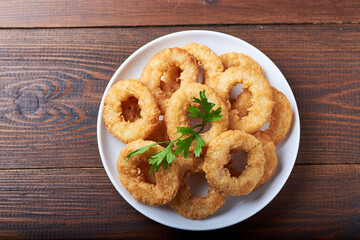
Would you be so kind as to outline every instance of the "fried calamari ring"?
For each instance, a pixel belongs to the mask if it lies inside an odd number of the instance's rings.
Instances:
[[[213,108],[214,109],[221,107],[223,118],[217,121],[213,122],[211,128],[204,133],[200,134],[205,143],[205,148],[211,140],[223,132],[227,130],[228,126],[228,109],[221,97],[209,86],[198,83],[187,83],[181,85],[179,89],[173,94],[169,100],[168,105],[164,117],[165,123],[167,126],[169,136],[172,141],[181,136],[181,133],[176,133],[177,127],[190,127],[188,118],[187,117],[187,112],[188,106],[192,105],[195,106],[193,102],[193,97],[199,98],[200,91],[206,91],[206,96],[209,102],[211,102],[215,104]]]
[[[181,82],[198,82],[198,68],[197,64],[195,60],[186,50],[180,48],[174,47],[176,48],[169,48],[162,50],[154,55],[149,61],[144,68],[140,78],[141,82],[145,84],[150,90],[154,95],[157,101],[162,114],[166,111],[166,106],[169,96],[161,88],[161,79],[164,74],[172,67],[177,67],[181,69],[181,73],[180,76]]]
[[[223,54],[219,56],[223,64],[225,69],[227,69],[231,67],[235,67],[235,66],[243,68],[248,68],[253,70],[257,72],[265,77],[265,74],[261,66],[253,59],[247,55],[242,53],[234,52],[229,52]],[[251,99],[251,94],[248,90],[244,89],[243,90],[244,94],[243,95],[239,94],[237,100],[230,99],[232,106],[231,108],[236,109],[240,112],[236,113],[241,117],[246,116],[248,112],[247,109],[248,108],[250,108],[252,104]],[[238,102],[241,101],[243,105],[248,107],[244,109],[240,109],[235,106],[240,103]],[[246,96],[250,95],[250,97],[249,98]]]
[[[193,42],[189,43],[182,47],[182,48],[186,50],[196,59],[199,66],[204,70],[204,74],[203,78],[206,85],[210,85],[210,82],[217,82],[218,79],[220,74],[224,71],[224,67],[220,59],[216,53],[211,50],[208,46],[201,44]]]
[[[224,196],[236,196],[248,194],[252,192],[261,179],[264,173],[265,157],[261,142],[253,135],[237,130],[228,130],[212,140],[205,155],[205,160],[203,165],[203,169],[206,174],[206,178],[210,186],[221,192]],[[247,164],[244,169],[238,177],[232,176],[226,166],[229,162],[231,158],[231,153],[241,150],[244,150],[247,154]]]
[[[261,131],[258,131],[252,134],[257,138],[258,139],[259,139],[262,145],[265,157],[264,173],[261,179],[254,189],[256,189],[260,187],[269,180],[274,173],[278,162],[275,145],[271,138],[265,133]]]
[[[228,101],[230,89],[238,83],[242,83],[242,89],[248,89],[252,95],[252,106],[248,110],[249,112],[247,116],[241,117],[236,114],[237,110],[231,109],[229,112],[229,128],[235,130],[241,130],[250,133],[254,132],[260,129],[269,119],[275,102],[272,99],[272,91],[269,82],[264,76],[259,74],[254,70],[248,68],[230,67],[222,73],[217,85],[213,87],[222,98]]]
[[[151,93],[149,89],[136,79],[126,79],[118,82],[110,88],[105,98],[104,103],[103,117],[106,127],[110,133],[123,142],[126,143],[139,139],[144,139],[152,133],[159,120],[160,112],[154,97]],[[122,103],[132,97],[136,98],[141,109],[140,114],[141,118],[136,119],[134,122],[126,121],[123,115]]]
[[[268,180],[269,180],[274,173],[278,162],[277,157],[275,145],[272,141],[270,137],[263,132],[262,131],[258,131],[252,134],[256,137],[256,138],[260,140],[264,152],[265,158],[264,173],[261,179],[254,189],[256,189],[262,186]],[[229,171],[231,176],[235,176],[236,177],[240,176],[241,172],[237,169],[233,167],[232,168],[231,162],[232,164],[232,158],[229,163],[231,163],[226,165],[225,165]]]
[[[245,68],[250,68],[254,70],[260,74],[265,76],[264,72],[261,66],[253,59],[247,55],[242,53],[233,52],[229,52],[223,54],[219,56],[225,69],[227,69],[234,66],[237,66]]]
[[[179,188],[178,192],[173,200],[169,202],[169,206],[176,212],[180,215],[190,219],[203,219],[213,214],[224,204],[226,199],[223,195],[213,188],[210,185],[207,193],[204,197],[198,196],[191,196],[189,189],[190,187],[186,184],[186,180],[192,171],[190,170],[183,174],[183,179]]]
[[[144,170],[143,168],[144,164],[149,164],[149,158],[154,154],[164,149],[164,148],[158,145],[153,146],[149,150],[142,154],[133,156],[126,162],[127,155],[141,147],[154,143],[153,141],[137,140],[126,145],[121,151],[117,163],[117,168],[119,175],[119,179],[121,183],[132,195],[134,199],[142,203],[150,205],[162,205],[167,203],[174,198],[180,185],[179,170],[176,164],[174,164],[165,171],[162,167],[158,171],[154,173],[156,183],[153,183],[154,179],[148,176],[148,169]],[[150,182],[145,181],[148,178]]]
[[[264,132],[269,135],[272,140],[276,145],[283,140],[289,130],[292,119],[292,111],[290,103],[286,97],[282,92],[278,90],[274,87],[271,87],[273,93],[273,97],[274,105],[270,118],[269,122],[269,126]],[[237,115],[241,117],[246,116],[252,104],[251,101],[252,94],[248,90],[244,90],[238,97],[232,105],[232,109],[237,111]]]
[[[292,119],[292,114],[293,114],[290,103],[286,96],[280,91],[273,87],[273,98],[275,102],[275,105],[271,114],[269,127],[263,131],[268,135],[269,135],[272,140],[276,145],[282,141],[285,137],[290,128]]]

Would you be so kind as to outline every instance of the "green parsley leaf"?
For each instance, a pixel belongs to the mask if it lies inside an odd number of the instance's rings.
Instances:
[[[219,114],[221,113],[221,107],[219,107],[219,108],[215,110],[211,110],[207,117],[206,116],[206,121],[209,122],[214,122],[219,120],[223,118],[223,115]]]
[[[195,117],[193,118],[198,117],[204,119],[205,119],[206,116],[204,115],[198,107],[193,106],[189,106],[188,109],[189,114],[187,115],[190,117]]]
[[[205,90],[200,92],[200,99],[198,98],[194,98],[194,103],[199,103],[203,109],[205,115],[203,119],[204,121],[209,114],[210,114],[211,110],[215,105],[214,103],[208,102],[208,101],[205,94],[206,91]]]
[[[177,127],[177,129],[176,133],[181,133],[183,135],[193,134],[197,133],[191,128],[187,127]]]
[[[189,149],[192,143],[196,138],[196,134],[194,134],[184,139],[181,139],[176,142],[177,147],[178,146],[175,151],[175,155],[178,156],[182,153],[186,159],[189,154]]]
[[[127,155],[126,162],[128,161],[130,157],[141,154],[145,153],[145,152],[153,146],[160,144],[158,143],[152,143],[154,144],[147,145],[136,150]]]
[[[202,147],[205,146],[205,142],[204,141],[200,136],[199,134],[194,135],[196,136],[196,144],[195,146],[194,153],[196,157],[200,157],[201,151],[202,151]]]
[[[200,93],[200,99],[198,98],[194,98],[194,103],[199,103],[203,109],[204,113],[202,113],[200,109],[196,107],[190,106],[189,105],[188,111],[190,112],[189,117],[198,117],[202,118],[205,122],[212,122],[217,121],[223,118],[223,115],[219,114],[221,113],[221,107],[217,108],[216,110],[212,110],[212,109],[215,105],[214,103],[208,102],[208,101],[205,94],[205,90],[201,92]]]
[[[158,171],[160,169],[162,162],[164,170],[171,166],[172,161],[176,161],[176,158],[172,151],[172,149],[173,143],[170,143],[165,149],[151,156],[150,160],[149,158],[149,163],[151,164],[150,173]]]

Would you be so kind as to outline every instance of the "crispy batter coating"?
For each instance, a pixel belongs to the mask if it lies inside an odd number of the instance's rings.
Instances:
[[[238,116],[236,109],[231,109],[229,112],[229,128],[235,130],[241,130],[250,133],[254,132],[260,129],[269,119],[275,102],[272,99],[272,91],[268,80],[263,76],[259,74],[254,70],[247,68],[231,67],[223,72],[217,85],[213,86],[222,98],[228,101],[229,93],[232,87],[239,83],[242,83],[242,89],[248,89],[252,95],[252,106],[248,109],[249,111],[248,115],[243,117]]]
[[[126,143],[139,139],[144,139],[152,133],[157,125],[159,120],[160,112],[154,97],[148,88],[142,84],[138,79],[126,79],[118,82],[110,88],[105,98],[104,103],[103,117],[106,127],[110,133],[123,142]],[[122,103],[132,97],[136,98],[138,100],[138,104],[141,109],[140,114],[141,117],[133,120],[133,122],[125,120],[123,113],[123,107]]]
[[[261,66],[253,59],[247,55],[242,53],[234,52],[229,52],[223,54],[219,56],[225,69],[227,69],[230,67],[237,66],[245,68],[250,68],[254,70],[260,74],[265,76],[264,72]]]
[[[203,165],[203,169],[206,174],[206,178],[210,186],[221,192],[224,196],[236,196],[248,194],[252,192],[261,179],[264,173],[265,157],[261,143],[256,137],[252,135],[239,130],[228,130],[212,140],[208,148],[205,156],[205,160]],[[238,150],[244,150],[247,154],[247,164],[244,169],[238,177],[231,176],[230,172],[226,166],[229,162],[231,158],[231,153]]]
[[[290,103],[286,97],[282,92],[278,90],[274,87],[271,87],[273,95],[274,107],[273,107],[269,121],[269,126],[264,132],[269,135],[272,140],[276,145],[283,140],[290,128],[292,119],[292,114],[293,114]],[[245,89],[238,97],[232,105],[232,109],[237,112],[238,117],[245,117],[248,113],[248,109],[250,109],[252,105],[251,99],[253,95],[249,91]]]
[[[210,86],[210,82],[214,82],[218,81],[219,75],[224,71],[224,67],[218,55],[214,52],[207,46],[206,45],[193,42],[191,42],[182,47],[184,49],[188,51],[196,60],[198,64],[204,71],[203,79],[203,83]]]
[[[290,128],[292,120],[292,116],[293,114],[290,103],[286,96],[280,91],[273,87],[272,86],[273,93],[273,97],[275,104],[269,121],[270,121],[269,127],[263,131],[268,135],[269,135],[272,140],[276,145],[282,141],[285,137]]]
[[[155,173],[155,179],[156,183],[154,183],[150,180],[146,181],[146,179],[153,179],[148,176],[148,170],[146,167],[146,173],[142,167],[145,163],[149,164],[148,159],[154,154],[164,149],[162,146],[156,145],[152,147],[147,151],[140,155],[133,156],[126,162],[127,155],[141,147],[154,143],[153,141],[137,140],[126,145],[121,151],[117,161],[117,168],[119,175],[119,179],[123,186],[131,193],[135,200],[150,205],[162,205],[167,203],[174,198],[180,185],[179,170],[176,164],[174,164],[166,170],[161,169]]]
[[[177,163],[179,167],[181,172],[186,171],[197,172],[202,171],[202,166],[204,162],[204,158],[203,156],[197,157],[193,154],[195,153],[189,153],[189,154],[186,159],[182,154],[177,157],[176,163]]]
[[[271,138],[265,133],[261,131],[258,131],[253,134],[257,139],[259,139],[262,145],[265,157],[264,173],[261,179],[254,189],[256,189],[260,187],[268,181],[275,172],[276,167],[278,162],[275,145]]]
[[[190,219],[203,219],[215,213],[225,202],[226,198],[219,192],[210,186],[205,196],[191,196],[189,189],[190,188],[186,183],[187,177],[194,171],[189,170],[184,173],[182,179],[178,192],[173,200],[168,204],[174,211],[183,216]]]
[[[181,83],[184,82],[198,82],[198,68],[197,64],[195,60],[186,50],[180,48],[174,47],[176,48],[169,48],[162,50],[154,55],[149,61],[146,65],[143,70],[140,78],[141,82],[145,84],[150,90],[154,95],[157,101],[162,114],[165,112],[168,99],[169,99],[168,93],[164,92],[161,88],[161,79],[164,74],[172,67],[177,67],[181,69],[180,79]]]

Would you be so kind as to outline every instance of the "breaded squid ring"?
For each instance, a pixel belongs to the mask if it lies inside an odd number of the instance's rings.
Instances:
[[[153,141],[137,140],[126,145],[120,152],[117,162],[117,168],[119,175],[119,179],[121,183],[132,195],[135,200],[148,205],[162,205],[167,203],[174,198],[180,185],[179,170],[176,164],[172,164],[166,171],[162,167],[155,173],[155,179],[156,183],[148,182],[146,180],[146,176],[149,172],[144,172],[142,168],[143,164],[149,164],[149,158],[154,154],[163,150],[164,148],[158,145],[152,147],[143,154],[133,156],[126,162],[127,155],[141,147],[154,143]]]
[[[261,179],[254,189],[256,189],[260,187],[264,184],[271,178],[275,171],[278,162],[277,157],[275,144],[272,142],[271,138],[262,131],[258,131],[254,133],[253,134],[256,138],[260,140],[264,152],[265,158],[264,173]],[[239,176],[240,172],[235,168],[228,164],[226,166],[229,170],[231,176]]]
[[[248,109],[249,113],[246,117],[241,117],[236,114],[236,110],[232,109],[229,112],[229,129],[240,130],[250,133],[254,132],[260,129],[269,119],[275,102],[272,99],[272,91],[269,83],[267,79],[253,70],[248,68],[230,67],[222,73],[217,85],[213,87],[220,96],[225,100],[229,102],[229,93],[232,87],[239,83],[242,83],[242,88],[248,89],[252,94],[252,106]]]
[[[110,88],[105,98],[104,103],[103,117],[106,127],[110,133],[123,142],[126,143],[139,139],[144,139],[152,133],[159,121],[160,111],[154,98],[149,89],[136,79],[126,79],[118,82]],[[141,118],[137,118],[134,122],[126,121],[123,115],[122,102],[127,100],[132,97],[138,98],[138,104],[141,108],[140,113]]]
[[[145,84],[150,90],[154,95],[157,101],[162,114],[165,112],[167,103],[169,96],[161,88],[161,79],[164,73],[165,73],[172,67],[177,67],[181,69],[180,78],[181,82],[198,82],[198,69],[197,64],[194,58],[185,50],[180,48],[175,47],[173,48],[169,48],[162,50],[154,55],[148,62],[144,68],[140,78],[141,82]]]
[[[183,174],[183,179],[179,188],[178,192],[173,200],[168,204],[174,211],[180,215],[189,219],[203,219],[215,213],[225,202],[226,198],[220,193],[216,190],[210,186],[207,193],[204,197],[198,196],[191,196],[189,189],[190,187],[186,184],[186,180],[189,175],[194,172],[190,170]]]
[[[268,181],[273,175],[275,171],[278,162],[275,145],[271,138],[265,133],[261,131],[258,131],[252,134],[257,138],[258,139],[259,139],[262,145],[265,157],[264,173],[261,179],[254,189],[256,189],[260,187]]]
[[[220,74],[224,71],[224,67],[218,55],[214,52],[207,46],[199,43],[192,42],[188,44],[182,47],[182,48],[188,51],[196,60],[198,64],[204,71],[203,80],[204,80],[203,84],[210,85],[210,82],[217,82],[218,79]]]
[[[273,93],[273,97],[274,105],[269,121],[269,126],[264,131],[272,140],[276,145],[283,140],[290,128],[292,119],[292,111],[290,103],[286,97],[282,92],[278,90],[274,87],[271,87]],[[251,100],[252,94],[248,90],[244,90],[238,97],[232,105],[232,109],[237,111],[237,115],[241,117],[248,115],[248,109],[252,106]]]
[[[210,186],[221,192],[224,196],[233,196],[246,195],[253,191],[261,179],[264,173],[265,157],[261,142],[253,135],[237,130],[228,130],[212,140],[205,155],[205,160],[203,165],[203,169],[206,174],[206,178]],[[232,153],[243,149],[247,154],[247,164],[244,169],[238,177],[232,176],[226,166],[230,161]]]
[[[228,126],[228,109],[221,97],[209,86],[198,83],[186,83],[181,86],[170,98],[168,104],[164,117],[165,123],[167,127],[169,137],[171,141],[172,141],[181,136],[181,133],[176,133],[177,127],[183,127],[181,126],[189,127],[189,121],[187,117],[187,110],[189,105],[194,105],[193,100],[194,97],[199,98],[200,96],[200,91],[206,91],[206,96],[209,102],[211,102],[215,104],[213,108],[214,110],[221,107],[221,113],[223,116],[223,118],[217,121],[213,122],[211,128],[204,133],[200,134],[205,143],[205,148],[211,140],[223,132],[227,130]]]
[[[272,139],[272,140],[276,145],[282,141],[285,137],[290,128],[292,120],[292,116],[293,114],[290,103],[286,96],[280,91],[273,87],[273,97],[275,104],[269,121],[270,123],[268,128],[263,131]]]
[[[264,72],[261,66],[253,59],[247,55],[242,53],[234,52],[229,52],[223,54],[219,56],[225,69],[227,69],[231,67],[237,66],[245,68],[250,68],[254,70],[260,74],[265,76]]]

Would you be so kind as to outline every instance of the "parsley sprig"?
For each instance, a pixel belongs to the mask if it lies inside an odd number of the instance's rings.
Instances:
[[[195,140],[196,142],[194,152],[195,156],[199,157],[201,153],[202,147],[206,145],[204,141],[201,137],[200,134],[208,122],[214,122],[219,120],[223,118],[223,115],[221,115],[221,106],[215,110],[212,108],[216,105],[208,101],[205,94],[205,90],[200,92],[200,98],[194,97],[193,102],[198,104],[202,107],[203,111],[197,106],[189,106],[187,110],[189,112],[188,117],[197,118],[201,118],[203,123],[190,127],[177,127],[176,133],[181,133],[181,136],[172,141],[166,141],[154,143],[140,148],[134,151],[127,155],[126,161],[128,161],[130,157],[144,153],[153,146],[161,144],[169,143],[163,150],[151,156],[149,160],[149,164],[151,164],[150,173],[158,171],[163,164],[164,171],[171,166],[172,162],[176,161],[176,157],[183,153],[184,157],[187,158],[189,154],[190,147]],[[173,150],[174,144],[176,147],[174,152]]]

